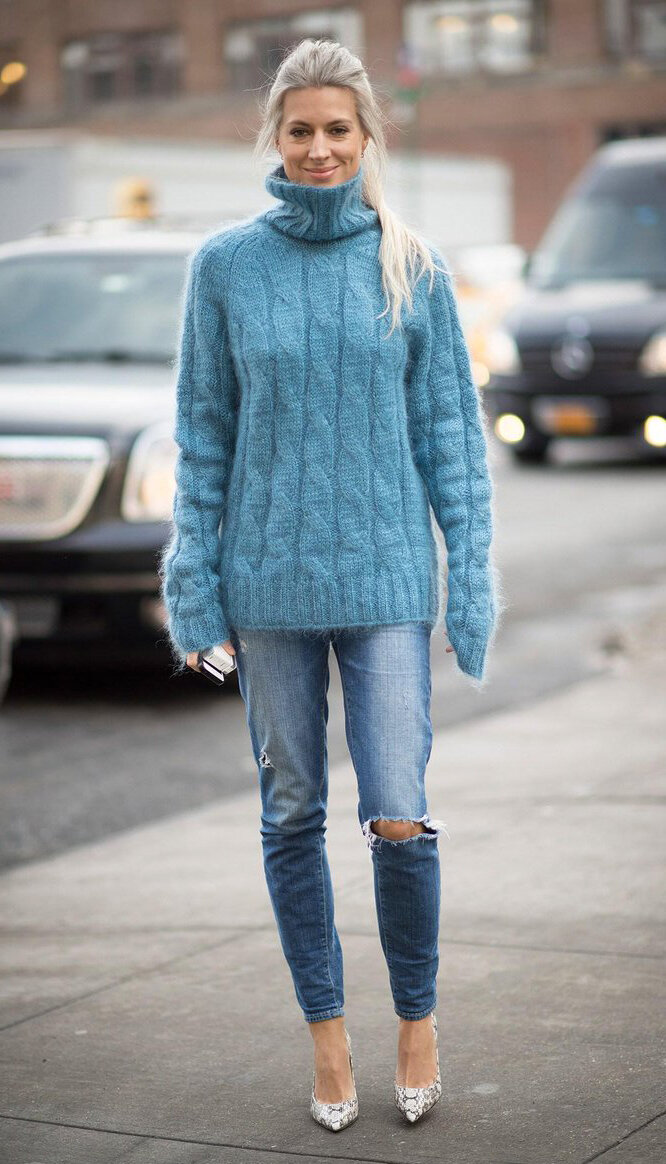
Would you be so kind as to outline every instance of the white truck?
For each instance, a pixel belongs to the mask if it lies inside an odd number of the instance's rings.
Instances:
[[[212,141],[186,142],[91,135],[77,129],[34,131],[8,131],[0,135],[0,242],[11,241],[57,220],[102,217],[116,213],[119,186],[131,178],[147,181],[154,191],[156,213],[184,217],[206,225],[252,215],[268,206],[272,200],[264,188],[264,176],[274,163],[254,159],[250,145],[221,143]],[[387,180],[387,201],[402,217],[451,257],[460,248],[510,243],[513,195],[508,167],[494,159],[445,157],[398,150],[392,152]]]

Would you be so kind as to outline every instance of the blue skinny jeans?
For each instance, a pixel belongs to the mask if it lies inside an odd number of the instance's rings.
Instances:
[[[236,651],[237,674],[259,776],[262,809],[260,829],[265,876],[283,950],[293,981],[297,1000],[308,1023],[344,1015],[343,954],[334,919],[334,900],[325,840],[328,786],[326,727],[328,719],[329,650],[331,643],[339,666],[344,699],[346,738],[357,780],[359,821],[373,867],[374,893],[380,940],[386,961],[395,1011],[403,1019],[420,1020],[435,1010],[440,900],[440,868],[437,838],[446,825],[428,815],[424,779],[432,745],[430,643],[432,630],[427,624],[415,623],[321,631],[232,629],[230,637]],[[370,827],[378,819],[420,821],[426,830],[401,841],[382,837]]]

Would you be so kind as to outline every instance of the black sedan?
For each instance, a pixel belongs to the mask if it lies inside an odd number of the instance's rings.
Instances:
[[[597,152],[570,191],[527,265],[525,291],[488,339],[488,378],[483,397],[496,434],[520,461],[543,460],[550,443],[557,437],[624,436],[632,438],[643,450],[659,457],[666,449],[666,137],[612,143]]]

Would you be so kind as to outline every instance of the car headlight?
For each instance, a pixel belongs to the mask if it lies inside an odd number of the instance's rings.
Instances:
[[[121,515],[127,521],[150,522],[167,521],[172,519],[175,488],[175,466],[179,448],[171,435],[171,425],[157,424],[145,430],[135,441],[131,451],[121,501]]]
[[[655,333],[645,345],[639,357],[639,368],[643,375],[650,376],[666,375],[666,331],[660,331]]]
[[[490,374],[505,375],[512,375],[521,371],[521,363],[518,347],[512,335],[503,328],[495,328],[489,333],[486,343],[486,363]]]

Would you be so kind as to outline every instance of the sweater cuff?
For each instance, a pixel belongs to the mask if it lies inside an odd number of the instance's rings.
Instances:
[[[494,616],[489,613],[483,617],[480,611],[470,603],[463,615],[447,611],[446,620],[446,629],[450,644],[455,649],[459,669],[477,681],[482,681],[489,644],[495,628]]]
[[[184,616],[178,614],[169,621],[169,634],[176,653],[180,658],[185,659],[188,653],[204,649],[222,643],[230,638],[230,628],[220,604],[213,603],[196,615]]]
[[[468,636],[464,636],[458,644],[451,642],[454,647],[459,668],[466,674],[479,680],[483,679],[488,646],[488,639]]]

